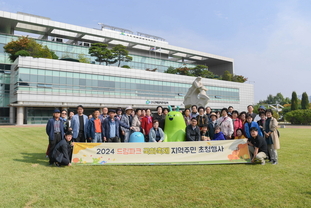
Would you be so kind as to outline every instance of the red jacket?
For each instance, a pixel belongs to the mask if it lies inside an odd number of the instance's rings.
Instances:
[[[147,117],[143,117],[141,122],[141,126],[144,130],[145,131],[145,135],[149,135],[149,133],[150,129],[153,127],[152,120],[152,116],[151,118],[151,122],[149,123],[148,124],[148,119]]]
[[[238,129],[242,129],[244,132],[244,127],[241,120],[238,118],[236,118],[233,124],[234,130],[234,136],[236,136],[236,130]]]

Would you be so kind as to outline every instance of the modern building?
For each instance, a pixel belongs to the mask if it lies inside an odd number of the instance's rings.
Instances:
[[[101,24],[101,29],[94,29],[53,21],[48,18],[22,13],[12,13],[0,11],[0,123],[25,124],[46,123],[47,119],[51,117],[51,112],[55,107],[71,109],[81,104],[87,109],[91,109],[105,107],[124,107],[132,104],[134,108],[154,108],[159,105],[183,106],[183,98],[195,78],[193,77],[163,73],[168,67],[193,67],[197,65],[205,65],[215,74],[222,75],[226,69],[234,74],[233,59],[171,45],[163,38],[138,32],[135,35],[133,31]],[[232,105],[239,110],[246,110],[246,106],[254,102],[254,90],[251,84],[231,82],[212,79],[202,79],[202,83],[208,88],[207,94],[210,98],[210,106],[214,109],[219,109]],[[81,55],[90,59],[92,64],[72,62],[61,60],[26,57],[20,57],[12,64],[8,58],[8,54],[4,52],[3,46],[9,42],[16,39],[21,35],[28,35],[43,45],[47,45],[52,50],[61,58],[77,58]],[[122,68],[113,65],[107,66],[96,63],[95,58],[90,56],[88,52],[90,45],[96,42],[106,43],[111,47],[117,44],[125,45],[133,58],[132,62],[124,62],[120,65],[128,65],[132,69]]]

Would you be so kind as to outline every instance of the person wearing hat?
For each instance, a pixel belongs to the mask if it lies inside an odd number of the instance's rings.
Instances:
[[[121,122],[127,125],[128,126],[132,126],[132,119],[133,121],[132,113],[133,109],[132,106],[128,106],[125,110],[125,112],[121,117],[120,123]],[[129,142],[129,140],[131,132],[129,128],[125,128],[121,126],[121,132],[124,137],[124,140],[122,141],[122,137],[120,142]]]
[[[63,123],[60,119],[60,111],[59,109],[55,109],[53,114],[53,118],[49,119],[46,126],[46,132],[49,137],[49,146],[47,152],[48,157],[49,155],[50,160],[50,164],[52,164],[51,157],[53,151],[57,143],[59,143],[64,137],[64,128]]]
[[[104,141],[111,142],[120,142],[119,131],[121,126],[127,129],[131,129],[133,128],[127,125],[115,118],[116,112],[115,110],[111,109],[110,108],[108,112],[109,116],[103,121],[102,125]]]
[[[70,131],[65,134],[65,139],[62,139],[55,147],[52,153],[51,158],[55,166],[60,167],[61,165],[70,166],[71,166],[72,148],[72,144],[71,146],[70,142],[72,139],[72,134]]]
[[[210,138],[212,141],[214,138],[215,127],[217,126],[217,117],[216,112],[215,114],[214,112],[210,114],[210,123],[209,121],[208,126]]]
[[[121,120],[123,113],[123,111],[121,107],[118,107],[116,111],[116,118],[120,120]]]
[[[260,113],[265,113],[266,109],[264,106],[260,106],[258,109],[258,114],[255,116],[254,121],[257,122],[261,120]]]

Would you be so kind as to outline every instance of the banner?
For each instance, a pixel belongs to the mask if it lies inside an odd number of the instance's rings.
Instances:
[[[205,141],[195,142],[171,142],[149,143],[75,143],[72,158],[72,164],[75,165],[173,165],[206,164],[222,164],[245,163],[250,163],[250,157],[248,148],[247,139],[239,139],[237,140]]]

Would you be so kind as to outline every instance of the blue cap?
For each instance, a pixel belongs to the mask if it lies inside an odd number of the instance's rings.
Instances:
[[[261,109],[266,110],[266,109],[264,106],[260,106],[259,109]]]
[[[60,113],[60,110],[59,109],[55,109],[54,112],[55,113]]]

